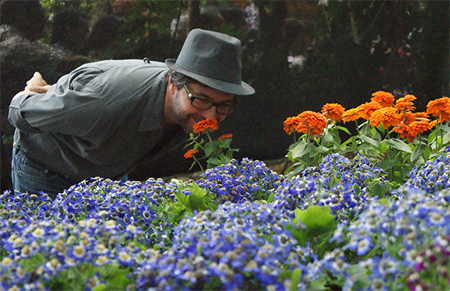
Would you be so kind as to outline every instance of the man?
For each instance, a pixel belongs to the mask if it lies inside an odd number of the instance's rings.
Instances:
[[[177,59],[168,59],[163,63],[144,60],[114,60],[95,62],[83,65],[61,78],[52,86],[47,85],[39,73],[35,74],[23,91],[17,94],[11,102],[8,120],[16,127],[14,139],[12,170],[13,189],[21,192],[38,193],[42,191],[53,197],[74,184],[91,177],[97,176],[125,180],[128,172],[138,163],[164,155],[184,141],[187,134],[192,133],[194,124],[205,119],[215,119],[220,122],[235,109],[236,95],[253,95],[254,89],[241,80],[241,45],[239,39],[223,34],[194,28],[188,35]]]

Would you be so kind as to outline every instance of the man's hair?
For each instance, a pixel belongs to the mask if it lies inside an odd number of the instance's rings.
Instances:
[[[197,83],[201,84],[199,82],[191,78],[180,73],[176,72],[172,70],[169,70],[165,75],[166,80],[168,80],[170,76],[171,78],[172,76],[172,82],[178,90],[182,90],[180,89],[183,88],[184,85],[191,83]],[[234,103],[237,104],[236,95],[235,96]]]
[[[180,73],[176,72],[172,70],[170,70],[166,73],[165,77],[167,81],[168,80],[170,76],[172,78],[172,82],[179,91],[185,84],[187,84],[197,82],[191,78]]]

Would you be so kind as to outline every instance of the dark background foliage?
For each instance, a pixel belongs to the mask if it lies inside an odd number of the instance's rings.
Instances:
[[[1,39],[1,62],[2,136],[6,147],[10,145],[11,130],[6,121],[7,104],[14,94],[21,90],[34,71],[39,70],[50,83],[82,62],[104,59],[145,58],[160,61],[177,56],[187,32],[191,29],[197,27],[228,33],[241,39],[243,46],[243,78],[258,91],[254,96],[239,98],[239,110],[225,121],[217,134],[233,133],[233,147],[241,149],[236,158],[247,157],[264,160],[284,157],[292,138],[283,132],[282,121],[305,110],[320,111],[324,103],[339,103],[348,109],[369,101],[373,92],[380,90],[391,92],[398,98],[411,93],[418,98],[416,104],[417,110],[424,110],[428,101],[449,95],[449,1],[394,1],[326,1],[254,1],[240,0],[204,1],[184,0],[162,1],[148,0],[66,1],[62,0],[16,1],[2,0],[1,5],[8,8],[5,2],[36,2],[41,6],[24,19],[17,20],[26,13],[23,7],[13,14],[0,10],[1,24],[14,27],[24,39],[20,48],[3,32]],[[140,166],[130,178],[145,179],[150,176],[164,176],[187,171],[191,161],[183,160],[183,149],[158,164]],[[250,27],[245,9],[252,4],[259,12],[257,29]],[[46,53],[31,55],[24,53],[37,42]],[[290,60],[294,57],[301,62],[298,66]],[[30,26],[38,29],[32,36]],[[2,165],[6,160],[2,151]]]

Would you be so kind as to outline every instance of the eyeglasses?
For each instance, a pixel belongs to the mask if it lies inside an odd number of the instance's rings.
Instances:
[[[231,113],[237,108],[236,104],[228,103],[215,103],[207,99],[199,97],[194,96],[191,92],[187,87],[186,85],[183,85],[185,90],[186,90],[188,97],[191,101],[191,105],[196,108],[202,110],[208,110],[214,106],[216,106],[216,110],[217,114],[224,115],[230,114]]]

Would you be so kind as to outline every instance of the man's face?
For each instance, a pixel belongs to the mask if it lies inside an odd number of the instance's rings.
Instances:
[[[193,126],[198,122],[205,119],[215,119],[219,123],[225,119],[226,115],[220,114],[217,113],[217,107],[213,105],[210,109],[204,110],[198,109],[191,105],[191,100],[188,96],[187,92],[183,87],[179,90],[176,90],[176,93],[172,96],[171,105],[171,113],[177,124],[181,125],[185,132],[189,134],[193,132]],[[231,94],[221,92],[198,83],[190,83],[185,85],[193,96],[211,101],[216,104],[229,103],[233,103],[235,99],[235,96]]]

